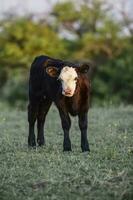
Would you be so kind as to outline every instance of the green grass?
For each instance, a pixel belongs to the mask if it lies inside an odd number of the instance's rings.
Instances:
[[[73,121],[71,131],[72,152],[66,153],[62,152],[63,135],[58,114],[55,107],[51,109],[47,117],[45,129],[46,141],[46,148],[38,148],[35,150],[28,150],[27,145],[27,137],[28,131],[27,116],[26,112],[8,108],[2,104],[0,104],[0,200],[50,200],[84,200],[88,199],[95,200],[128,200],[133,199],[133,106],[124,107],[96,108],[91,108],[89,114],[89,129],[88,133],[89,137],[91,152],[89,156],[88,153],[81,153],[80,144],[80,134],[77,123],[77,119],[73,117]]]

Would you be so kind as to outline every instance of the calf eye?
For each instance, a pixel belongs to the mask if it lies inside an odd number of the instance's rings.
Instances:
[[[59,76],[57,80],[62,81],[62,80]]]
[[[73,80],[77,81],[78,79],[78,77],[77,77]]]

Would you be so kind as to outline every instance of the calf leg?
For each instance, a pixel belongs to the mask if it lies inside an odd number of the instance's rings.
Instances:
[[[89,146],[88,140],[87,137],[87,125],[88,127],[87,123],[88,124],[87,120],[88,122],[87,117],[87,113],[83,113],[85,114],[79,114],[79,125],[81,132],[81,146],[82,152],[86,151],[90,151]]]
[[[62,126],[64,133],[64,138],[63,147],[63,151],[71,151],[71,142],[69,136],[69,132],[71,125],[71,121],[69,116],[67,112],[65,112],[61,109],[59,109],[59,111],[61,119]]]
[[[41,104],[40,102],[39,109],[37,119],[37,126],[38,132],[37,141],[39,146],[41,146],[45,144],[44,133],[44,125],[46,116],[50,107],[52,102],[50,101],[45,100],[45,102],[44,100]]]
[[[35,136],[34,129],[35,123],[37,116],[37,105],[35,105],[29,104],[28,107],[28,115],[29,129],[28,144],[28,145],[32,147],[36,146]]]

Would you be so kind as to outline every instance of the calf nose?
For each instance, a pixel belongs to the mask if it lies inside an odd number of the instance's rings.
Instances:
[[[67,95],[71,95],[72,91],[72,90],[68,88],[64,90],[64,94]]]
[[[70,88],[66,88],[68,89],[65,89],[65,93],[71,93],[71,89]]]

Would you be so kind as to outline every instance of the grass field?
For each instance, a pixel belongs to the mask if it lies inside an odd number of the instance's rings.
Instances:
[[[81,153],[80,144],[80,134],[77,123],[77,119],[74,117],[71,130],[72,153],[63,153],[62,150],[63,135],[58,114],[55,107],[52,107],[47,117],[45,129],[46,141],[46,148],[38,148],[35,150],[28,150],[27,145],[27,131],[28,133],[27,115],[25,111],[14,110],[8,108],[2,104],[0,104],[0,200],[50,200],[111,200],[128,200],[133,199],[133,106],[124,107],[96,108],[91,108],[89,114],[89,129],[88,133],[89,137],[91,152],[89,156],[88,153]]]

